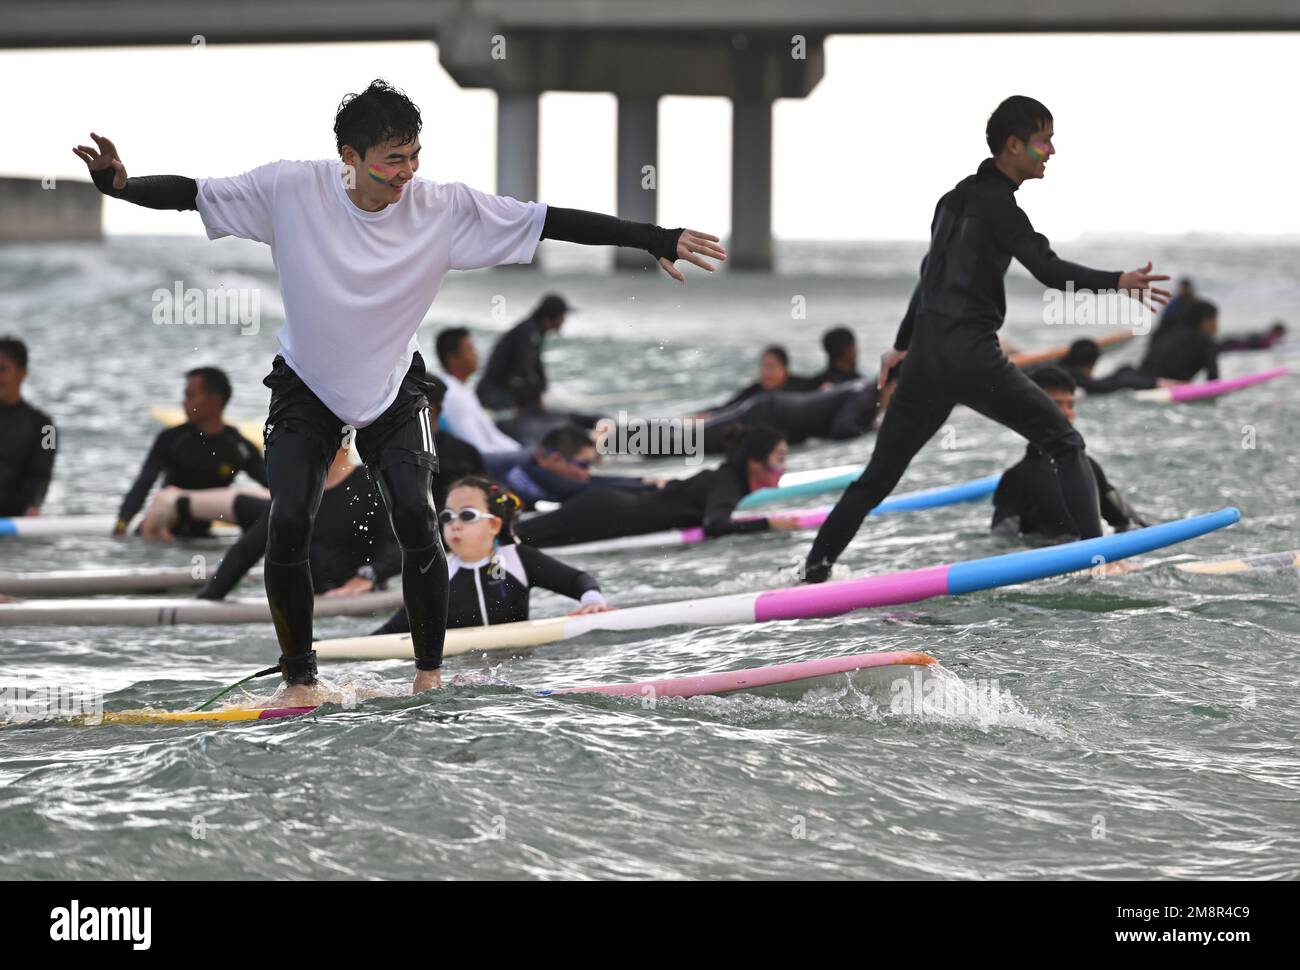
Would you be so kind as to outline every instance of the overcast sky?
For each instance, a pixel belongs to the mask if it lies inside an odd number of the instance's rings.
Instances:
[[[983,129],[992,107],[1012,92],[1038,97],[1054,112],[1057,151],[1046,180],[1026,186],[1019,199],[1040,229],[1056,240],[1086,232],[1300,234],[1300,194],[1294,184],[1300,129],[1293,121],[1300,34],[1285,34],[922,36],[835,37],[826,42],[826,77],[808,99],[779,101],[774,108],[774,230],[777,237],[813,239],[923,239],[937,197],[984,158]],[[341,97],[379,75],[405,90],[421,107],[425,121],[422,177],[495,189],[495,94],[458,88],[439,65],[433,45],[416,43],[223,47],[213,42],[201,50],[187,47],[0,52],[0,90],[5,90],[5,138],[0,141],[0,175],[85,177],[85,168],[69,150],[92,130],[114,137],[131,174],[228,175],[277,159],[333,156],[332,117]],[[722,98],[664,98],[660,107],[660,223],[726,233],[730,222],[730,105]],[[609,95],[548,94],[542,100],[540,199],[553,204],[614,211],[615,99]],[[120,203],[106,208],[109,233],[201,232],[197,214],[153,213]]]

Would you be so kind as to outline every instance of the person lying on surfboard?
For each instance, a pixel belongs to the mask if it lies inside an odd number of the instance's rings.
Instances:
[[[148,538],[196,537],[210,534],[211,519],[194,510],[187,493],[201,490],[228,488],[240,470],[263,487],[269,482],[262,454],[233,426],[225,423],[224,412],[231,395],[231,384],[225,372],[216,367],[200,367],[187,372],[183,400],[186,423],[162,431],[155,439],[141,469],[120,506],[113,534],[124,535],[131,520],[140,510],[160,473],[163,477],[163,486],[186,491],[175,506],[159,508],[142,525],[141,534]],[[158,526],[162,518],[171,519],[165,529]]]
[[[377,78],[363,92],[345,96],[334,118],[336,159],[275,161],[234,177],[194,179],[177,176],[130,177],[112,140],[92,133],[95,146],[74,146],[102,193],[155,209],[198,210],[210,239],[234,235],[270,245],[286,313],[278,354],[264,382],[272,392],[264,445],[272,504],[265,565],[265,581],[281,653],[279,665],[287,688],[278,702],[293,705],[314,703],[313,598],[309,543],[315,511],[332,457],[343,440],[353,440],[374,476],[403,552],[403,596],[411,620],[416,669],[414,693],[440,686],[447,603],[446,561],[429,496],[439,466],[423,388],[425,369],[415,336],[447,272],[531,262],[541,238],[647,250],[671,277],[684,283],[679,258],[711,272],[726,255],[716,236],[482,193],[461,183],[440,183],[419,178],[421,111],[404,93]]]
[[[515,530],[521,542],[541,547],[560,546],[668,530],[702,527],[708,537],[798,527],[796,517],[778,515],[733,521],[732,514],[743,497],[756,489],[776,486],[784,472],[789,446],[779,431],[769,428],[732,425],[727,458],[719,467],[702,471],[690,477],[668,482],[663,488],[645,494],[616,489],[591,489],[566,502],[560,509],[521,521]]]
[[[1006,313],[1004,275],[1014,257],[1046,288],[1122,292],[1163,304],[1169,292],[1151,285],[1168,277],[1151,273],[1151,264],[1129,272],[1096,270],[1060,259],[1015,202],[1015,194],[1025,181],[1042,178],[1053,153],[1054,121],[1046,106],[1031,98],[1016,95],[1003,101],[989,117],[985,135],[991,156],[939,200],[932,220],[930,245],[917,284],[891,350],[882,355],[882,376],[901,363],[898,387],[876,437],[873,453],[864,473],[846,489],[820,529],[803,565],[803,579],[811,583],[824,582],[870,511],[892,492],[916,454],[945,425],[954,406],[962,403],[1022,435],[1052,457],[1069,512],[1083,539],[1102,535],[1095,479],[1086,460],[1084,440],[1045,393],[1007,359],[996,338]]]
[[[1078,387],[1091,396],[1107,394],[1126,389],[1141,390],[1178,385],[1186,382],[1144,374],[1130,364],[1122,366],[1103,378],[1093,377],[1096,364],[1101,357],[1101,347],[1094,341],[1087,338],[1073,341],[1059,367],[1066,371]]]
[[[535,587],[550,590],[578,601],[581,605],[570,616],[609,610],[596,580],[585,572],[566,565],[538,549],[517,544],[513,531],[514,518],[520,509],[520,500],[511,492],[483,477],[468,477],[455,482],[449,491],[447,505],[439,512],[443,539],[450,551],[448,558],[449,592],[448,629],[523,621],[529,618],[530,593]],[[408,633],[410,622],[403,607],[374,634]]]
[[[788,352],[782,345],[773,344],[764,348],[760,355],[757,379],[724,402],[690,417],[706,418],[715,413],[729,409],[763,393],[777,391],[805,391],[817,389],[818,385],[810,378],[797,376],[791,373]]]
[[[1219,378],[1217,333],[1218,311],[1214,304],[1197,299],[1181,311],[1178,324],[1167,328],[1153,341],[1139,369],[1142,374],[1189,382],[1204,370],[1206,380],[1215,380]]]
[[[1040,448],[1030,442],[1023,459],[1003,474],[993,497],[992,532],[1001,535],[1035,535],[1060,541],[1071,541],[1078,538],[1078,527],[1070,517],[1052,462]],[[1110,483],[1098,463],[1089,455],[1088,460],[1095,478],[1102,517],[1118,532],[1149,525]],[[1075,419],[1075,381],[1063,368],[1047,365],[1031,371],[1031,377],[1044,391],[1072,425]]]

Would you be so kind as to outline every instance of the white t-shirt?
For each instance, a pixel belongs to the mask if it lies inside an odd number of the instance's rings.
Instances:
[[[441,413],[453,435],[472,445],[483,454],[500,453],[521,450],[524,446],[500,430],[467,384],[449,374],[440,375],[448,388],[442,403]]]
[[[198,180],[197,206],[210,239],[231,235],[269,244],[278,273],[286,320],[279,336],[281,352],[290,367],[340,420],[359,428],[373,422],[394,400],[417,346],[415,335],[448,270],[531,262],[543,228],[546,205],[485,194],[460,183],[437,183],[416,177],[405,188],[399,200],[374,213],[359,209],[345,193],[342,160],[281,161],[233,177]]]

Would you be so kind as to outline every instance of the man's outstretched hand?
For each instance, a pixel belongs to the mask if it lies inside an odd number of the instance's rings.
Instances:
[[[73,148],[74,153],[84,161],[91,173],[112,168],[115,173],[113,183],[114,189],[119,191],[125,188],[128,176],[124,165],[113,142],[109,139],[91,132],[90,136],[96,143],[98,150],[82,144]]]
[[[726,261],[726,251],[720,244],[719,237],[687,229],[682,232],[677,245],[677,258],[685,260],[711,273],[717,268],[707,260],[711,258],[718,261]],[[665,272],[677,281],[684,283],[685,277],[672,260],[660,257],[659,261]]]
[[[1166,305],[1172,295],[1168,290],[1151,286],[1153,282],[1165,281],[1171,278],[1167,275],[1156,275],[1151,273],[1153,263],[1149,261],[1144,267],[1121,274],[1117,289],[1127,293],[1148,308],[1154,310],[1152,303]]]

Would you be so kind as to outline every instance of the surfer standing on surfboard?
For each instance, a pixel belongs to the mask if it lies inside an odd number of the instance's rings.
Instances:
[[[1169,277],[1151,274],[1151,264],[1129,272],[1095,270],[1061,260],[1016,204],[1014,193],[1024,181],[1044,177],[1046,163],[1054,153],[1052,116],[1045,106],[1030,97],[1013,96],[1000,104],[989,119],[985,136],[993,156],[938,201],[932,223],[931,246],[921,266],[921,274],[891,350],[882,355],[881,376],[901,365],[898,387],[878,433],[871,460],[861,476],[846,490],[820,529],[803,567],[804,582],[823,582],[869,512],[892,492],[914,456],[943,426],[955,404],[966,405],[1024,436],[1053,459],[1066,505],[1083,538],[1101,536],[1098,496],[1082,437],[1039,387],[1007,359],[996,338],[1005,316],[1004,276],[1013,256],[1045,287],[1096,291],[1125,290],[1139,299],[1165,303],[1170,293],[1151,284]]]
[[[726,253],[714,236],[486,194],[459,183],[439,183],[418,178],[421,114],[405,94],[376,79],[362,94],[345,96],[334,119],[337,159],[272,162],[235,177],[208,179],[160,176],[130,178],[112,141],[91,133],[97,147],[75,146],[101,193],[155,209],[198,209],[210,238],[233,235],[271,245],[285,310],[279,354],[264,382],[272,391],[265,445],[271,504],[264,578],[282,656],[279,665],[287,687],[276,703],[295,705],[315,703],[316,659],[312,648],[313,591],[308,552],[312,527],[331,459],[342,441],[353,441],[373,473],[403,552],[403,591],[416,659],[415,693],[440,686],[447,605],[447,568],[430,498],[431,478],[439,472],[416,333],[447,271],[531,262],[540,238],[637,248],[649,251],[672,278],[685,282],[674,260],[684,259],[710,272]]]

